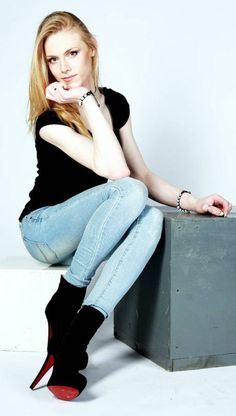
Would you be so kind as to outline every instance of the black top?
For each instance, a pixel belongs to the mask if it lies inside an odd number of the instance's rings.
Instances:
[[[57,124],[66,125],[66,123],[62,122],[54,111],[50,109],[41,114],[36,121],[35,132],[35,143],[37,154],[37,169],[38,176],[36,177],[34,186],[29,195],[30,199],[25,206],[18,220],[22,221],[23,217],[33,211],[44,206],[51,206],[62,202],[73,196],[90,188],[107,182],[107,178],[98,175],[92,170],[77,162],[60,149],[41,138],[39,132],[43,126],[51,124]],[[105,98],[105,103],[109,110],[111,115],[113,126],[113,130],[120,142],[119,130],[127,121],[129,117],[129,105],[125,97],[121,94],[111,89],[105,87],[101,90]]]

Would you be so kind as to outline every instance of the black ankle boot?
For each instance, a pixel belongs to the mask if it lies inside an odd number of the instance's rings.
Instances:
[[[70,325],[76,316],[79,309],[80,309],[86,293],[86,287],[78,287],[71,284],[67,281],[61,275],[61,279],[57,290],[47,305],[45,311],[46,316],[48,321],[51,328],[51,336],[48,343],[48,352],[55,354],[58,350],[64,336],[69,329]]]
[[[70,330],[63,339],[62,348],[56,356],[52,375],[47,384],[50,391],[58,398],[64,400],[70,400],[78,396],[84,389],[87,383],[86,377],[78,372],[78,365],[86,352],[87,347],[91,339],[105,319],[103,314],[93,307],[85,305],[81,309],[72,323]]]
[[[85,296],[86,291],[86,287],[79,288],[69,283],[61,276],[60,282],[57,290],[50,300],[46,307],[45,312],[48,322],[48,342],[47,349],[48,353],[44,363],[38,374],[32,383],[30,387],[32,389],[36,386],[41,379],[54,364],[55,356],[61,345],[62,340],[64,336],[69,329],[71,322],[72,322],[81,306]],[[86,367],[88,359],[87,355],[83,355],[83,361],[80,363],[81,369]]]

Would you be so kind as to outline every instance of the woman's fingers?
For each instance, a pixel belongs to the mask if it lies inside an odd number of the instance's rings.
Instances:
[[[208,205],[207,208],[206,212],[207,212],[213,215],[218,216],[224,216],[224,211],[222,209],[218,208],[213,205]]]
[[[233,208],[232,207],[231,203],[224,198],[219,195],[215,194],[203,199],[202,201],[203,203],[202,208],[205,213],[209,212],[213,215],[220,216],[227,216],[231,210]]]
[[[54,101],[60,103],[78,103],[79,98],[87,91],[86,88],[82,87],[67,89],[65,87],[63,83],[55,82],[50,84],[49,84],[46,89],[46,98]]]

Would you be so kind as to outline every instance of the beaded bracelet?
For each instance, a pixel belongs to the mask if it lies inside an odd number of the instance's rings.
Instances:
[[[185,193],[187,193],[191,194],[191,192],[186,190],[182,190],[178,196],[177,199],[177,204],[176,206],[179,211],[185,213],[190,213],[190,211],[186,209],[181,208],[180,203],[181,196]]]
[[[94,98],[97,103],[98,107],[100,107],[100,105],[97,100],[94,94],[90,89],[89,91],[84,94],[83,95],[83,96],[79,98],[79,106],[82,106],[83,104],[83,102],[88,96],[93,95]]]
[[[79,99],[79,106],[82,106],[83,104],[84,99],[91,95],[93,95],[92,91],[90,90],[88,91],[82,95]]]

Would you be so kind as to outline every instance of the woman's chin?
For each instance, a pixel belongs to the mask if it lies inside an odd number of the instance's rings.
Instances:
[[[68,89],[77,88],[81,87],[82,86],[80,81],[76,80],[75,81],[71,80],[73,81],[66,83],[65,84],[64,88]]]

